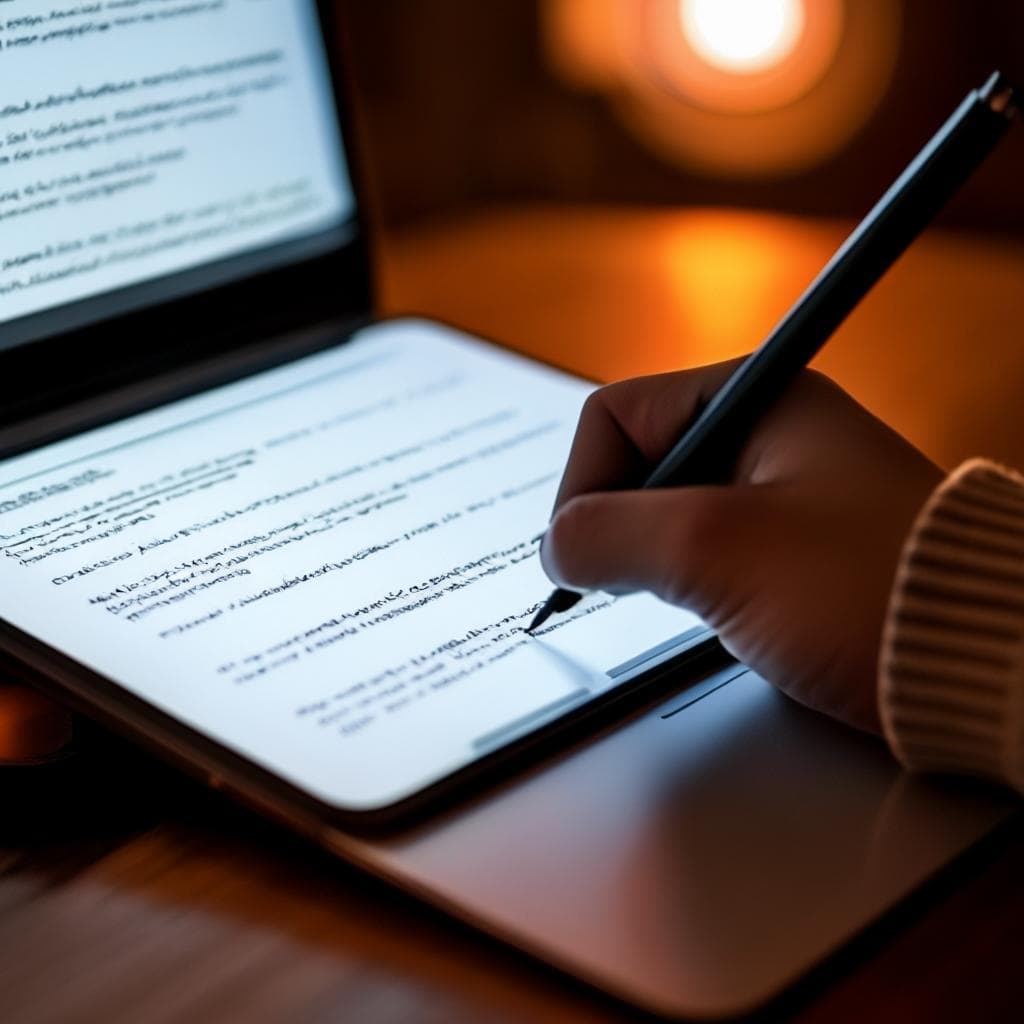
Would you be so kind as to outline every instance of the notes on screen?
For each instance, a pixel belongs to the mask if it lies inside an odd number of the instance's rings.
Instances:
[[[697,618],[642,594],[617,600],[597,593],[532,639],[522,631],[550,588],[537,557],[536,535],[544,528],[587,386],[560,374],[434,325],[405,321],[371,327],[342,347],[0,463],[0,616],[331,803],[356,809],[391,802],[473,760],[486,737],[516,732],[583,702],[612,685],[606,671],[699,625]]]
[[[80,3],[40,2],[0,3],[0,322],[326,228],[351,213],[352,195],[334,135],[332,102],[312,0],[264,3],[229,0],[103,0]]]

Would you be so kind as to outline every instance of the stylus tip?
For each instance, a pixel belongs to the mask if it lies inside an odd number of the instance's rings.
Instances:
[[[546,602],[539,610],[525,631],[530,635],[545,622],[550,616],[553,613]]]
[[[583,596],[574,592],[558,588],[545,601],[526,630],[527,634],[531,634],[537,629],[555,613],[567,611],[575,605]]]

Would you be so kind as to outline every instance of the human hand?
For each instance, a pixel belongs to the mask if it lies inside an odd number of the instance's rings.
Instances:
[[[540,557],[554,583],[570,589],[599,589],[617,593],[646,590],[702,616],[730,653],[799,701],[860,728],[880,732],[876,681],[881,633],[901,547],[920,508],[943,477],[939,468],[825,377],[807,370],[761,419],[738,459],[730,485],[634,490],[738,364],[730,362],[704,368],[625,381],[597,390],[584,407]]]

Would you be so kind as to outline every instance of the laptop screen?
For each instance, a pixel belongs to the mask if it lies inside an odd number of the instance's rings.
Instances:
[[[0,350],[323,253],[344,244],[353,233],[355,204],[345,161],[322,34],[314,0],[109,0],[72,6],[49,0],[11,0],[0,5]]]

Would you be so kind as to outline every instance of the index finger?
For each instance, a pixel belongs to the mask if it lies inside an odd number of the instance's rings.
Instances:
[[[582,409],[577,430],[555,502],[555,511],[571,498],[584,493],[640,486],[653,467],[675,442],[686,425],[720,388],[742,360],[737,359],[700,368],[631,379],[605,386],[592,393]]]

